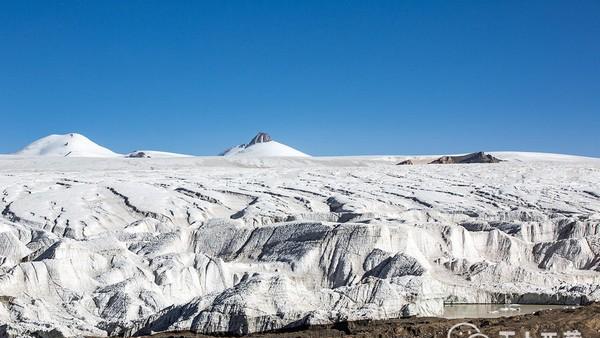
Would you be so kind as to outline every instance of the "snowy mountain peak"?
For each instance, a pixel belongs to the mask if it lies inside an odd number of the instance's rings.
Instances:
[[[247,144],[242,144],[228,149],[219,155],[224,156],[236,156],[259,157],[304,157],[310,156],[286,145],[273,140],[270,135],[264,132],[260,132]]]
[[[270,135],[266,133],[262,132],[259,132],[250,142],[247,147],[259,143],[263,143],[272,141],[272,139]]]
[[[106,148],[95,143],[83,135],[76,133],[68,133],[70,134],[58,135],[54,134],[42,138],[35,141],[19,151],[15,153],[16,155],[27,156],[49,156],[72,157],[114,157],[119,155]]]

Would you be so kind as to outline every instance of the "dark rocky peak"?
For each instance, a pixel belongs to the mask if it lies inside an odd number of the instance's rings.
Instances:
[[[151,156],[142,151],[136,151],[126,155],[126,157],[131,158],[150,158]]]
[[[272,141],[272,139],[269,134],[263,132],[259,132],[248,144],[246,147],[259,143],[263,143]]]

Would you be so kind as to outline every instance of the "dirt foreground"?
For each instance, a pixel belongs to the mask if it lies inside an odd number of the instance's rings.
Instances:
[[[245,337],[262,338],[293,338],[326,337],[352,337],[411,338],[415,337],[424,338],[490,338],[494,337],[523,338],[600,338],[600,302],[574,309],[545,310],[530,314],[499,318],[462,319],[420,318],[397,319],[377,321],[366,321],[344,322],[330,325],[307,327],[292,331],[283,331],[251,334]],[[215,337],[188,332],[175,332],[173,333],[163,333],[144,337],[161,338],[186,338]],[[466,325],[461,325],[449,333],[450,329],[458,323],[472,323],[476,328]],[[225,335],[218,335],[222,337],[233,337]]]

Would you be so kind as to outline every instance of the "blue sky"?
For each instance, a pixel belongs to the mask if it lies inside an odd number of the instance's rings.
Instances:
[[[450,153],[483,150],[522,150],[556,152],[600,156],[600,1],[180,1],[4,1],[0,2],[0,153],[12,152],[38,138],[53,133],[79,132],[119,153],[144,148],[204,155],[216,154],[231,145],[248,141],[257,131],[268,131],[275,139],[314,155]]]

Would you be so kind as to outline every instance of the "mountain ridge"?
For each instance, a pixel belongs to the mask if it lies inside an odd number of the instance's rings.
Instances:
[[[123,158],[165,158],[188,157],[210,157],[211,155],[202,155],[198,156],[157,150],[138,150],[122,153],[115,152],[94,142],[84,135],[77,133],[69,133],[67,134],[52,134],[38,139],[16,152],[7,154],[0,154],[0,156],[39,157],[97,157],[104,158],[108,157]],[[396,163],[409,164],[423,164],[438,160],[449,160],[454,157],[458,158],[470,154],[424,155],[367,155],[345,156],[321,156],[313,157],[272,139],[270,135],[264,132],[259,132],[248,142],[229,148],[217,156],[250,158],[255,157],[303,157],[317,159],[337,158],[342,159],[362,159],[367,160],[377,158],[395,158]],[[549,161],[556,162],[588,160],[600,160],[596,158],[577,155],[520,151],[486,151],[482,156],[491,156],[503,161],[512,162],[532,162]]]

